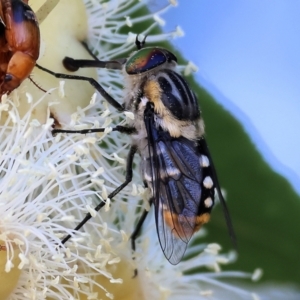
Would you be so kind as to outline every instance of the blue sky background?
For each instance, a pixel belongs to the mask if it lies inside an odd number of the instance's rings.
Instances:
[[[270,163],[274,169],[288,178],[298,193],[300,193],[300,44],[300,0],[249,0],[245,1],[223,0],[181,0],[176,8],[170,10],[162,16],[167,22],[163,30],[168,31],[180,25],[185,33],[184,37],[171,41],[187,59],[193,61],[199,68],[196,78],[201,85],[205,88],[242,123],[266,161]]]

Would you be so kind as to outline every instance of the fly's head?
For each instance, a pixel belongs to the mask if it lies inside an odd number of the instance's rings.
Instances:
[[[148,47],[139,50],[135,52],[130,56],[125,65],[125,70],[127,74],[131,76],[134,75],[138,75],[143,76],[150,72],[155,72],[162,68],[171,68],[176,66],[177,60],[176,56],[166,49],[154,47]]]
[[[125,108],[137,114],[144,109],[146,102],[151,101],[151,97],[145,94],[145,86],[149,92],[149,83],[153,82],[158,72],[163,69],[172,69],[176,66],[177,60],[174,54],[163,48],[151,47],[143,48],[135,52],[129,57],[124,65],[123,71],[125,76],[126,82],[127,96],[125,99]],[[156,98],[160,93],[158,85],[152,85],[151,95],[156,94]]]

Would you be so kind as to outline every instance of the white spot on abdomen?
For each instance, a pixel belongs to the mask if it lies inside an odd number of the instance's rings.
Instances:
[[[204,178],[203,183],[204,187],[208,189],[211,189],[213,186],[213,182],[210,176],[208,176]]]
[[[206,208],[210,208],[213,204],[213,202],[211,198],[209,197],[204,200],[204,204]]]
[[[208,157],[204,155],[201,155],[200,160],[200,165],[203,167],[209,167],[210,163]]]

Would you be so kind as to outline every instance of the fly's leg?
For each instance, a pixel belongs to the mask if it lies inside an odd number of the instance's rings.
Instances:
[[[74,133],[85,134],[99,132],[104,132],[106,128],[90,128],[92,129],[74,130],[55,129],[52,130],[52,134],[54,135],[58,133]],[[113,128],[112,127],[112,131],[117,131],[126,134],[130,135],[136,132],[136,129],[133,127],[117,126]]]
[[[60,73],[56,73],[52,71],[37,64],[35,66],[43,71],[48,73],[57,78],[62,79],[66,79],[77,80],[86,81],[90,83],[101,95],[105,100],[119,111],[124,111],[124,107],[119,103],[105,91],[105,89],[93,78],[82,76],[75,75],[71,75]]]
[[[103,68],[117,70],[121,70],[123,66],[127,59],[123,58],[110,61],[91,60],[83,59],[74,59],[70,57],[65,57],[63,60],[63,64],[65,68],[69,71],[74,72],[78,70],[80,68],[90,68],[88,67],[97,68]]]
[[[148,210],[144,210],[144,211],[139,220],[133,232],[130,237],[131,241],[131,247],[133,252],[135,252],[136,248],[136,240],[138,236],[139,235],[143,224],[149,212]],[[135,269],[134,272],[134,277],[136,277],[138,273],[137,269]],[[150,207],[152,204],[152,200],[150,200]]]
[[[132,169],[134,156],[137,150],[137,146],[131,146],[127,159],[127,162],[125,180],[122,184],[111,193],[108,196],[109,199],[112,199],[114,197],[124,188],[132,181],[133,172]],[[78,231],[80,228],[92,218],[92,215],[88,212],[86,216],[74,229],[74,231]],[[94,210],[98,212],[105,204],[107,202],[103,201],[95,207]],[[67,242],[71,237],[71,235],[67,235],[61,242],[63,244]]]

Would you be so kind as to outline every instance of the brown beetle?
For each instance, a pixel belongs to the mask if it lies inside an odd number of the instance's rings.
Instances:
[[[0,95],[7,93],[8,94],[19,86],[30,74],[39,56],[40,40],[40,35],[39,26],[34,13],[28,4],[28,0],[0,0]]]

